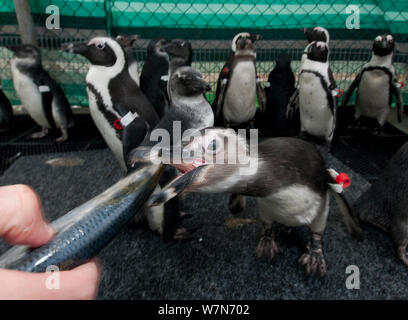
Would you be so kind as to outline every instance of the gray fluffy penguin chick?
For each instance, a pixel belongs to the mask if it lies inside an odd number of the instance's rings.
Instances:
[[[408,267],[408,258],[406,249],[408,244],[408,199],[407,195],[408,189],[408,142],[406,142],[396,153],[391,159],[387,166],[376,181],[372,185],[356,202],[354,206],[357,213],[362,221],[365,221],[378,227],[385,231],[390,233],[394,243],[397,257]]]

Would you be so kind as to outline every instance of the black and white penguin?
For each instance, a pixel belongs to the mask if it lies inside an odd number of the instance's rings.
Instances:
[[[74,125],[73,115],[68,101],[64,93],[60,87],[50,76],[47,71],[42,68],[41,57],[39,49],[32,45],[22,45],[20,46],[13,46],[7,47],[15,53],[15,58],[11,60],[11,65],[12,77],[15,90],[18,97],[33,120],[42,127],[42,131],[31,135],[31,138],[41,138],[47,135],[50,128],[60,128],[62,133],[61,137],[56,140],[62,142],[68,139],[68,129]]]
[[[408,267],[408,256],[407,252],[408,240],[408,199],[406,195],[408,191],[408,142],[406,142],[395,154],[379,177],[363,195],[355,202],[354,207],[361,220],[369,223],[391,234],[395,247],[395,251],[398,258]]]
[[[129,74],[134,81],[135,81],[138,86],[140,86],[140,77],[139,75],[137,61],[135,60],[132,52],[134,43],[140,36],[136,34],[132,35],[118,35],[115,39],[124,49],[125,51],[128,64],[128,70]]]
[[[398,113],[398,119],[401,123],[403,114],[403,106],[399,83],[396,77],[394,67],[392,63],[395,42],[393,36],[384,34],[376,37],[373,44],[371,60],[364,66],[350,86],[346,93],[342,103],[343,107],[347,106],[348,102],[354,91],[357,87],[357,92],[354,117],[356,121],[355,128],[360,127],[360,117],[372,119],[376,122],[376,126],[375,130],[378,134],[386,121],[390,111],[393,97],[396,96],[396,101]]]
[[[1,84],[0,86],[0,132],[7,131],[11,129],[13,122],[13,112],[11,103],[7,97],[2,90]]]
[[[309,44],[314,41],[321,42],[325,42],[329,50],[330,35],[327,29],[320,27],[315,27],[311,28],[302,28],[301,30],[306,36]],[[298,87],[298,83],[296,86],[297,88],[290,99],[288,106],[288,111],[290,115],[294,118],[299,117],[298,113],[295,112],[296,108],[296,104],[298,104],[298,93],[299,95]],[[337,88],[337,84],[336,84],[332,70],[329,65],[329,71],[328,69],[329,74],[330,86],[331,86],[333,95],[336,97],[335,101],[337,107],[337,98],[342,96],[342,90]],[[299,73],[303,66],[303,65],[307,58],[307,51],[306,48],[302,54],[301,61],[299,69]]]
[[[205,98],[204,93],[212,89],[210,86],[202,77],[201,73],[188,65],[177,69],[172,75],[169,82],[172,94],[171,106],[168,111],[158,124],[139,146],[131,152],[128,161],[131,166],[140,161],[160,163],[163,156],[160,150],[163,145],[163,148],[170,147],[180,141],[185,133],[195,131],[210,126],[214,125],[214,116],[211,107]],[[155,229],[162,230],[162,237],[164,240],[181,239],[190,237],[190,232],[182,227],[182,214],[179,207],[179,200],[177,196],[165,205],[165,214],[160,220],[156,214],[155,223],[160,225]],[[173,168],[167,167],[160,185],[162,186],[176,177],[177,173]],[[167,135],[168,139],[165,139],[162,134]]]
[[[254,42],[262,38],[260,35],[252,35],[248,33],[239,33],[233,38],[231,47],[232,51],[219,76],[217,84],[216,96],[212,106],[216,119],[216,125],[227,127],[240,128],[245,128],[253,125],[254,118],[257,111],[256,102],[256,98],[258,97],[260,108],[260,112],[263,113],[265,109],[266,100],[264,91],[257,79],[256,62],[256,56]]]
[[[295,135],[299,133],[300,121],[298,117],[290,121],[286,119],[286,110],[289,100],[294,92],[295,90],[295,78],[290,65],[291,61],[289,56],[285,52],[276,59],[276,63],[274,68],[270,73],[268,77],[268,85],[265,87],[266,103],[265,113],[257,113],[256,129],[257,127],[263,135],[270,136],[278,136]]]
[[[328,58],[329,50],[326,42],[312,42],[306,47],[307,57],[300,71],[298,88],[299,94],[296,107],[299,108],[301,125],[301,136],[316,139],[318,140],[315,142],[324,141],[329,148],[334,134],[336,123],[336,106],[334,94],[334,89],[331,84],[329,76],[329,63]]]
[[[173,73],[179,68],[185,66],[191,66],[192,62],[193,51],[191,43],[187,40],[183,39],[174,39],[165,47],[165,51],[169,54],[171,58],[170,62],[169,67],[168,79],[170,79]],[[168,81],[167,88],[168,96],[171,103],[171,89]]]
[[[128,168],[125,161],[126,156],[130,150],[138,146],[143,140],[149,131],[158,123],[159,119],[153,107],[143,94],[130,74],[125,52],[119,43],[113,39],[106,37],[96,37],[87,42],[70,43],[64,44],[62,49],[67,52],[81,54],[92,63],[86,77],[86,84],[89,101],[90,113],[98,129],[109,147],[124,169]]]
[[[273,223],[279,223],[290,227],[309,226],[311,233],[311,239],[304,254],[298,261],[305,265],[307,274],[316,273],[322,276],[326,273],[326,265],[322,249],[322,239],[329,211],[330,192],[332,192],[339,206],[349,230],[355,237],[361,237],[361,228],[354,218],[349,205],[341,193],[350,181],[346,174],[339,174],[331,169],[327,170],[323,158],[315,147],[307,142],[294,138],[269,138],[258,144],[257,138],[248,140],[231,129],[206,128],[189,143],[181,145],[182,161],[175,162],[171,160],[169,164],[182,170],[183,174],[168,184],[161,192],[154,195],[149,199],[147,205],[158,205],[184,192],[229,193],[240,194],[257,198],[260,219],[264,226],[264,233],[258,245],[257,252],[260,257],[272,259],[278,251],[273,232]]]
[[[168,40],[161,38],[157,38],[150,41],[147,47],[147,55],[140,78],[140,88],[145,95],[149,100],[155,109],[159,117],[162,118],[168,110],[169,104],[169,99],[167,91],[167,87],[169,70],[169,56],[165,49],[168,44]]]

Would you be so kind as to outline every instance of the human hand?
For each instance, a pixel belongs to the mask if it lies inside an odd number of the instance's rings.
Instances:
[[[95,260],[91,261],[72,270],[59,272],[59,289],[49,289],[46,285],[47,279],[51,275],[48,273],[31,273],[12,270],[0,269],[0,299],[91,299],[95,298],[98,287],[100,270]],[[48,242],[53,236],[54,232],[44,219],[41,204],[39,199],[35,192],[29,187],[24,185],[7,186],[0,187],[0,237],[13,244],[24,244],[33,247],[38,247]]]

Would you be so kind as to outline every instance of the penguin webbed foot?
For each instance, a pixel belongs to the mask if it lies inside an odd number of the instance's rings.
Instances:
[[[36,132],[30,135],[29,138],[32,139],[39,139],[43,138],[48,135],[49,131],[49,130],[45,128],[41,128],[43,129],[39,132]]]
[[[270,225],[266,224],[265,226],[264,224],[264,229],[263,234],[258,244],[256,251],[258,257],[261,258],[271,261],[273,260],[276,255],[279,251],[279,250],[274,238],[275,237],[274,232],[272,225]]]
[[[62,135],[58,138],[56,140],[57,143],[63,143],[63,142],[67,141],[68,137],[68,134],[67,129],[61,129]]]
[[[322,236],[319,234],[313,233],[310,241],[307,246],[307,251],[299,258],[299,263],[305,266],[305,271],[307,276],[317,275],[323,278],[326,273],[326,264],[322,248]]]

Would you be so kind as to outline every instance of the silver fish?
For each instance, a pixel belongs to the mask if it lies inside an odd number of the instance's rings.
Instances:
[[[14,246],[0,257],[0,268],[12,269],[30,272],[45,272],[48,266],[56,266],[61,270],[71,269],[96,256],[127,224],[137,213],[148,199],[155,188],[163,171],[163,167],[158,165],[143,165],[99,195],[69,212],[50,224],[57,234],[50,242],[36,249],[31,249],[26,246]]]

